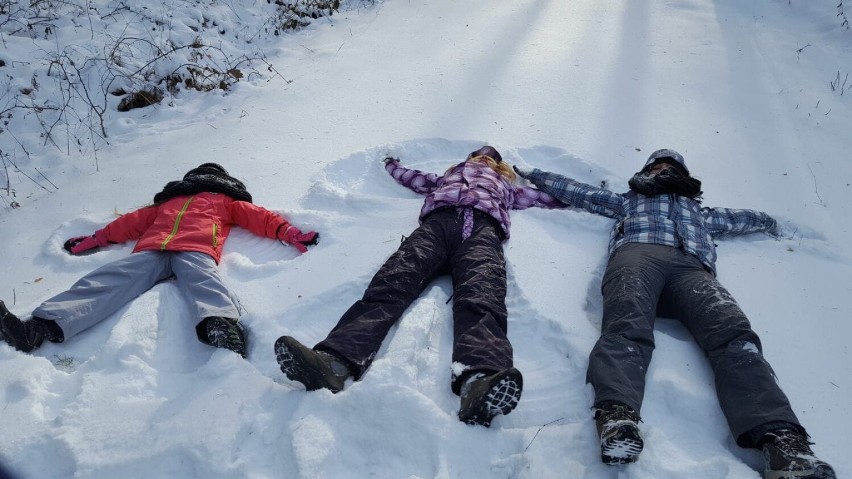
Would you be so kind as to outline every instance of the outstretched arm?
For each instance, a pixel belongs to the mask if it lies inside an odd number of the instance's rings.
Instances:
[[[733,235],[740,235],[759,232],[775,233],[778,227],[776,220],[766,213],[758,211],[745,209],[713,208],[702,208],[702,213],[712,236]]]
[[[440,177],[434,173],[428,173],[402,166],[397,158],[388,157],[384,159],[386,171],[400,184],[419,194],[427,194],[433,191],[437,188],[437,181]]]
[[[313,231],[303,232],[298,228],[294,226],[284,217],[265,208],[243,201],[235,201],[230,204],[232,218],[235,224],[248,230],[257,235],[279,240],[294,247],[301,253],[307,252],[307,246],[317,245],[319,234]]]
[[[108,224],[91,235],[71,238],[64,243],[63,248],[73,255],[87,254],[110,244],[121,243],[140,238],[142,234],[153,222],[157,214],[157,206],[148,206],[123,215]]]
[[[537,189],[528,187],[514,187],[514,203],[512,209],[520,210],[532,207],[538,207],[551,209],[556,208],[566,208],[569,206],[550,195]]]
[[[567,205],[584,209],[590,212],[613,218],[623,216],[623,196],[605,189],[592,186],[555,173],[545,172],[539,169],[525,170],[514,167],[516,173],[531,182],[540,190],[548,194]]]

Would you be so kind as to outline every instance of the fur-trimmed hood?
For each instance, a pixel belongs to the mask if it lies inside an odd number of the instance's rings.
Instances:
[[[215,163],[204,163],[186,173],[182,180],[169,182],[154,198],[154,204],[160,204],[170,199],[180,196],[192,195],[204,192],[220,193],[240,201],[252,202],[252,197],[242,182],[229,175],[225,168]]]

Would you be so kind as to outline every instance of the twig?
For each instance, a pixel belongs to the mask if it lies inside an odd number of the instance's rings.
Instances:
[[[796,50],[797,56],[797,61],[799,60],[799,56],[805,48],[806,48],[812,45],[809,43],[804,46]]]
[[[808,169],[809,169],[813,179],[814,183],[814,191],[816,195],[819,200],[819,204],[824,207],[827,206],[824,202],[819,193],[818,188],[817,180],[813,171],[810,165],[808,165]]]
[[[844,10],[843,0],[840,0],[836,8],[838,12],[836,16],[841,17],[841,29],[849,31],[850,27],[850,24]]]
[[[830,86],[832,91],[836,91],[839,90],[842,97],[846,89],[846,85],[849,77],[849,73],[846,74],[841,85],[840,73],[838,69],[835,80],[831,81]]]
[[[534,441],[542,429],[565,419],[564,417],[558,419],[545,424],[539,427],[538,429],[531,440],[522,453],[522,455],[526,453],[526,452]]]
[[[7,196],[11,192],[9,172],[8,171],[8,166],[6,162],[6,158],[5,153],[4,155],[1,149],[0,151],[0,158],[3,162],[3,166],[6,178],[6,185],[5,190],[6,188]]]
[[[59,188],[48,179],[38,168],[34,168],[36,172],[38,172],[40,176],[46,180],[49,183],[56,189],[58,190]]]
[[[51,192],[51,191],[39,183],[33,178],[26,173],[13,161],[9,158],[9,163],[19,172],[39,187],[46,191]],[[13,134],[12,136],[13,138],[17,139]],[[4,156],[4,166],[6,159]],[[7,133],[12,133],[7,131]],[[7,176],[8,179],[8,173]]]

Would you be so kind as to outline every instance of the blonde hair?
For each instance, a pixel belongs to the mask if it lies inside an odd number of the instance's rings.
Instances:
[[[504,161],[497,162],[496,160],[489,156],[484,155],[480,155],[468,159],[467,161],[474,161],[485,164],[502,176],[511,183],[514,183],[516,179],[516,175],[511,166]]]

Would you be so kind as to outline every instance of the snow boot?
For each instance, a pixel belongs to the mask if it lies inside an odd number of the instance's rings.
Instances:
[[[458,416],[460,420],[470,425],[480,425],[489,427],[494,417],[501,414],[505,415],[511,412],[517,405],[521,397],[523,385],[523,379],[520,371],[515,368],[510,368],[487,376],[481,373],[475,374],[465,380],[461,388],[461,404]]]
[[[247,345],[246,336],[238,319],[219,317],[209,317],[202,320],[196,327],[196,332],[200,341],[218,348],[224,348],[235,352],[244,358],[247,358]]]
[[[346,379],[351,376],[350,368],[346,361],[330,353],[310,349],[289,336],[282,336],[276,341],[274,346],[276,357],[281,370],[290,380],[302,383],[308,391],[324,388],[336,393],[343,389]]]
[[[831,466],[815,457],[806,436],[792,429],[779,429],[765,434],[761,442],[765,463],[764,479],[836,479],[835,472]]]
[[[631,463],[636,461],[643,448],[643,442],[638,428],[639,416],[635,410],[623,404],[612,401],[605,401],[596,406],[594,417],[600,440],[602,462],[608,465]]]
[[[40,318],[36,318],[23,322],[7,309],[4,302],[0,300],[0,338],[16,349],[23,352],[28,353],[40,347],[45,339],[54,342],[64,342],[64,336],[60,327],[53,321]]]

